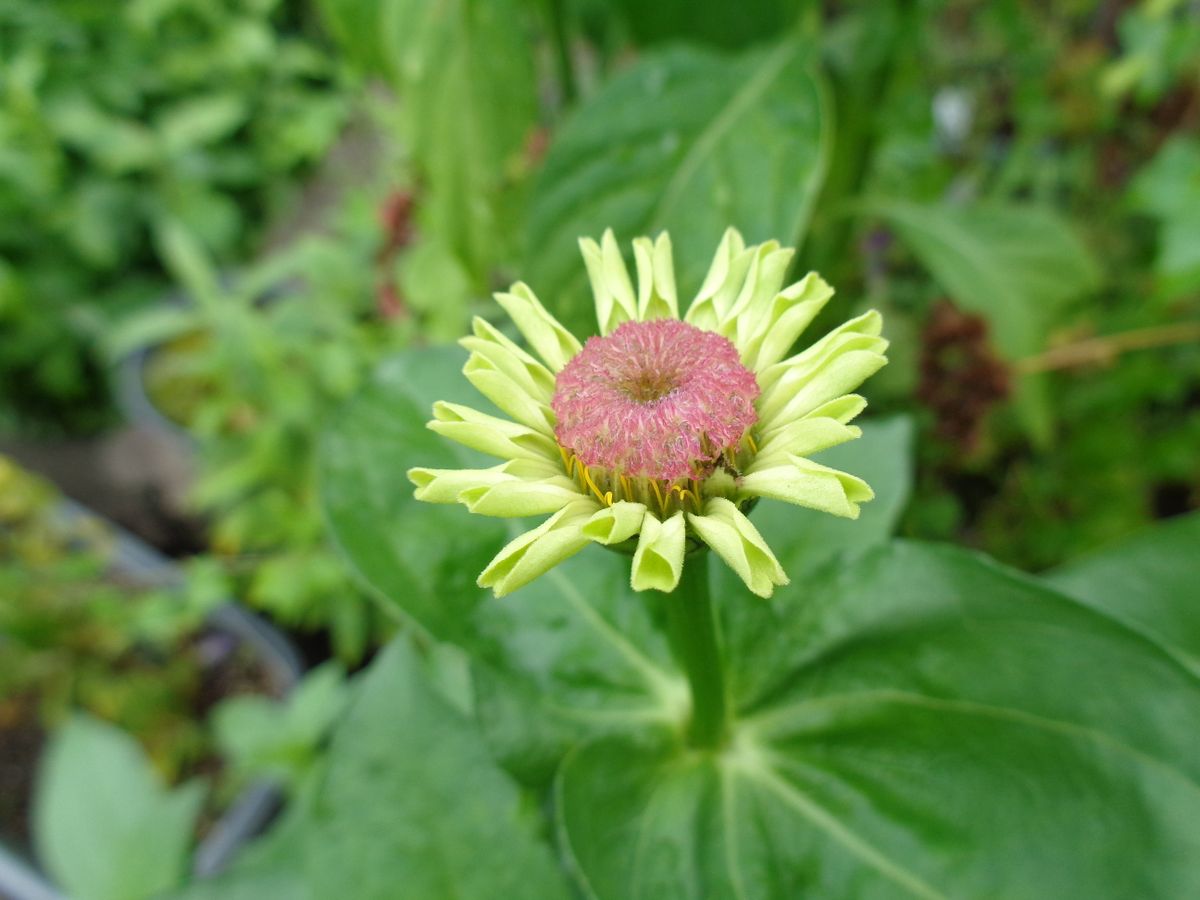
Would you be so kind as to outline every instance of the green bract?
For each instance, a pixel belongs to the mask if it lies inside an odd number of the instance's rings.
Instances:
[[[534,353],[529,353],[481,317],[474,320],[472,334],[459,342],[471,353],[463,372],[473,386],[510,418],[499,418],[456,403],[437,402],[429,429],[472,449],[505,461],[490,468],[410,469],[417,499],[435,503],[461,503],[477,514],[509,518],[550,515],[540,526],[513,539],[483,570],[478,582],[501,596],[521,587],[590,544],[628,544],[632,552],[631,584],[635,590],[674,591],[690,548],[710,546],[756,595],[767,597],[788,577],[745,511],[758,498],[771,498],[852,519],[874,492],[861,478],[810,461],[808,455],[859,437],[860,429],[848,423],[865,408],[865,400],[850,392],[886,363],[880,316],[874,310],[842,325],[799,353],[786,355],[834,292],[815,272],[788,286],[783,283],[794,252],[772,241],[750,247],[732,227],[724,234],[702,286],[682,317],[690,326],[725,337],[758,384],[755,417],[734,465],[677,483],[655,480],[642,496],[617,496],[596,486],[586,465],[556,439],[554,402],[557,376],[582,351],[581,343],[550,314],[527,285],[519,283],[496,298]],[[670,236],[635,239],[636,287],[610,229],[599,243],[586,238],[579,243],[592,287],[601,336],[610,335],[624,323],[680,318]]]

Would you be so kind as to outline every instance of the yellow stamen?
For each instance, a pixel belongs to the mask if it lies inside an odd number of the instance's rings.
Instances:
[[[576,457],[573,453],[569,453],[566,449],[560,446],[560,453],[562,457],[565,471],[568,478],[572,477],[576,461]]]
[[[750,432],[747,431],[745,438],[749,445],[753,453],[757,454],[758,450],[757,446]]]
[[[599,490],[593,481],[587,466],[580,463],[579,466],[587,486],[601,502],[605,502],[605,496]]]
[[[656,480],[652,479],[649,482],[658,501],[660,512],[665,515],[666,509],[666,503],[663,495],[660,490]]]

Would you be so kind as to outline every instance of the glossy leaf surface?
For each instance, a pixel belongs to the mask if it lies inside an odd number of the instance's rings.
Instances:
[[[325,770],[295,799],[278,828],[248,851],[233,871],[210,884],[198,884],[186,898],[274,896],[329,898],[455,897],[460,898],[528,897],[532,900],[567,900],[568,884],[547,844],[538,837],[539,818],[508,776],[496,767],[472,723],[445,701],[429,683],[422,661],[407,639],[401,638],[388,647],[358,681],[350,710],[334,734]]]
[[[739,721],[732,744],[721,754],[700,754],[681,745],[676,732],[601,738],[572,753],[559,776],[560,826],[590,895],[598,897],[1023,897],[1027,896],[1178,897],[1200,890],[1200,837],[1191,825],[1200,815],[1200,762],[1189,747],[1200,720],[1200,681],[1150,641],[1030,581],[963,552],[901,544],[882,550],[802,591],[780,591],[780,608],[742,617],[730,638]]]
[[[1049,579],[1059,590],[1106,612],[1146,634],[1179,654],[1180,658],[1200,674],[1200,555],[1200,512],[1172,519],[1138,533],[1115,545],[1068,564],[1050,574]]]
[[[680,296],[687,302],[698,288],[723,231],[731,225],[740,229],[749,243],[775,238],[786,246],[800,241],[825,170],[827,121],[819,85],[811,73],[813,52],[792,41],[733,57],[684,47],[649,53],[587,100],[557,133],[531,198],[525,279],[577,334],[596,328],[576,243],[581,236],[597,237],[610,226],[624,245],[634,237],[669,229],[674,247]]]

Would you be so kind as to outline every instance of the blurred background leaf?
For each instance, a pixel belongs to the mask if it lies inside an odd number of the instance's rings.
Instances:
[[[148,897],[180,885],[186,877],[195,822],[204,798],[204,786],[197,781],[172,790],[165,789],[135,739],[99,720],[80,716],[64,725],[49,749],[39,783],[35,820],[39,856],[61,885],[80,900],[126,900]]]
[[[609,226],[624,245],[637,235],[671,231],[681,298],[697,291],[712,253],[726,227],[737,226],[751,243],[774,238],[789,246],[800,242],[825,170],[829,124],[814,71],[813,49],[795,41],[787,41],[733,58],[686,47],[649,53],[582,104],[556,135],[531,197],[524,278],[573,332],[590,333],[595,330],[576,243],[580,236],[598,237]]]

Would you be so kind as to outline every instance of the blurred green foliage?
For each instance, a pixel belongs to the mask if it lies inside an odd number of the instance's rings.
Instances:
[[[174,775],[212,750],[196,711],[204,688],[201,661],[189,648],[212,604],[199,594],[189,598],[134,583],[113,568],[113,535],[96,519],[70,514],[54,489],[0,455],[0,642],[5,662],[0,673],[0,721],[11,728],[38,730],[59,724],[73,708],[85,708],[139,735],[163,771]]]
[[[342,125],[348,108],[335,63],[310,30],[303,5],[272,0],[201,2],[194,0],[142,0],[114,5],[96,0],[69,0],[52,4],[0,1],[0,330],[0,424],[83,429],[108,421],[103,368],[93,346],[111,317],[161,292],[166,282],[153,250],[152,234],[163,217],[181,217],[218,258],[228,263],[250,252],[269,212],[285,199],[290,179],[323,154]]]
[[[186,293],[173,305],[156,306],[126,319],[108,333],[109,354],[119,357],[135,349],[148,353],[142,373],[149,398],[159,412],[181,426],[194,447],[199,470],[191,497],[198,510],[211,518],[212,558],[227,596],[241,597],[294,628],[327,631],[336,655],[353,664],[388,630],[376,607],[356,588],[328,549],[315,494],[314,452],[324,418],[357,389],[382,352],[409,339],[411,322],[384,320],[375,306],[374,228],[359,228],[363,217],[349,214],[328,236],[310,238],[224,281],[200,242],[177,220],[166,222],[161,229],[163,259]],[[374,207],[366,208],[368,226],[374,225]]]

